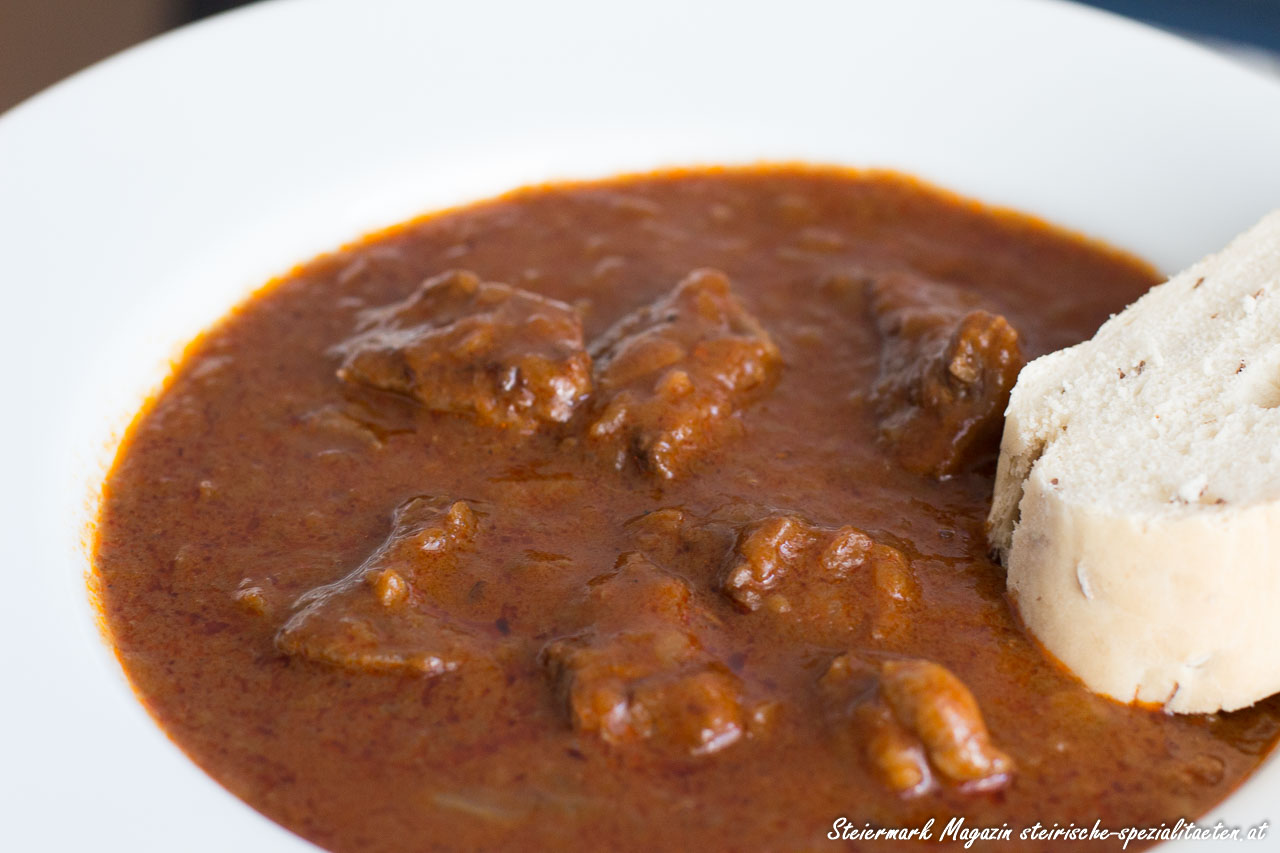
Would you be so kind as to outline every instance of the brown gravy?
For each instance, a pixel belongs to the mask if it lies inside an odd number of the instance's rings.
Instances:
[[[607,849],[793,850],[826,848],[834,820],[907,827],[963,815],[968,826],[1094,825],[1155,825],[1204,814],[1260,763],[1280,731],[1276,699],[1231,715],[1174,717],[1094,697],[1039,653],[1012,615],[983,537],[1003,398],[1021,361],[1079,341],[1156,281],[1143,263],[1015,214],[996,212],[896,176],[799,167],[680,172],[531,190],[410,223],[310,263],[263,290],[191,346],[164,389],[134,422],[105,485],[94,560],[110,632],[137,694],[174,741],[223,785],[271,818],[327,848],[344,851]],[[1117,845],[1026,842],[1011,850],[1103,849]]]

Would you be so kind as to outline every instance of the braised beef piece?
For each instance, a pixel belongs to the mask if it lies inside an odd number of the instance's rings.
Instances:
[[[620,470],[630,462],[653,476],[669,479],[682,475],[696,456],[736,426],[731,416],[758,396],[781,370],[780,352],[768,334],[732,293],[727,277],[718,271],[700,270],[689,274],[671,293],[623,318],[591,346],[597,391],[587,435],[606,450]]]
[[[846,653],[835,658],[819,681],[833,724],[842,739],[859,744],[864,757],[881,783],[895,792],[912,796],[925,792],[940,783],[955,785],[966,791],[983,791],[1003,787],[1010,782],[1015,767],[1011,758],[993,744],[977,702],[965,684],[945,667],[923,659],[895,659],[872,662]]]
[[[688,583],[660,569],[636,551],[622,556],[618,569],[592,581],[580,614],[588,626],[577,634],[551,643],[542,652],[542,661],[573,728],[616,746],[645,742],[663,752],[676,755],[702,756],[722,750],[742,738],[749,727],[740,679],[703,646],[702,636],[713,627],[713,619],[694,602]]]
[[[871,397],[878,411],[882,435],[892,447],[898,462],[912,472],[936,476],[949,475],[998,448],[1003,415],[1011,389],[1024,362],[1017,334],[1004,317],[981,309],[970,292],[908,273],[889,273],[871,281],[870,306],[882,340],[880,372]]]
[[[901,551],[850,525],[837,528],[813,524],[799,516],[748,503],[731,503],[706,518],[672,506],[631,519],[626,526],[636,548],[651,562],[683,577],[703,578],[742,614],[754,614],[764,629],[776,632],[782,642],[844,643],[854,640],[894,645],[906,637],[919,603],[919,588],[908,560]]]
[[[855,527],[823,528],[790,514],[777,514],[741,527],[720,578],[719,589],[740,611],[768,613],[774,617],[795,624],[813,637],[836,637],[853,630],[867,630],[873,640],[890,640],[901,636],[909,625],[911,612],[919,593],[907,559],[897,548],[879,543]]]
[[[719,565],[733,544],[734,524],[731,520],[713,520],[704,518],[679,507],[663,507],[626,521],[625,527],[635,548],[655,564],[682,577],[705,577],[709,568]]]
[[[428,409],[470,416],[482,424],[533,432],[542,424],[566,422],[591,389],[591,363],[583,345],[581,319],[567,304],[500,283],[483,282],[471,272],[450,271],[429,279],[405,300],[363,312],[357,334],[335,348],[344,357],[338,372],[340,379],[412,397]]]
[[[359,567],[338,581],[311,590],[296,600],[292,615],[275,636],[276,647],[287,654],[356,671],[414,672],[433,675],[451,671],[485,653],[485,639],[469,624],[444,606],[459,573],[459,556],[470,549],[478,529],[478,521],[469,504],[433,498],[413,498],[395,511],[391,535]]]

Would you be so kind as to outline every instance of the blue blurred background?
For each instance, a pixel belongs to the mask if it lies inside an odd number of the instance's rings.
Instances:
[[[1260,48],[1280,54],[1280,0],[1099,0],[1085,3],[1184,34]]]
[[[0,0],[0,111],[93,62],[167,29],[243,5],[254,0]],[[1090,5],[1128,16],[1200,41],[1266,73],[1280,74],[1280,0],[1083,0]],[[780,12],[787,8],[782,0],[777,0]]]

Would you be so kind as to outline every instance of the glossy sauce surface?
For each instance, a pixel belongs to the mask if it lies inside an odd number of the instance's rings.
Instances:
[[[255,296],[191,347],[166,388],[132,426],[105,486],[95,559],[107,620],[123,666],[151,713],[189,755],[230,790],[282,824],[332,850],[607,849],[820,849],[836,817],[894,827],[963,815],[971,825],[1154,825],[1203,814],[1261,761],[1280,730],[1276,700],[1231,715],[1178,718],[1093,697],[1038,652],[1012,614],[983,536],[995,459],[989,434],[916,465],[925,440],[892,420],[922,392],[899,392],[905,322],[884,320],[905,298],[936,314],[938,287],[1007,341],[1006,320],[1025,359],[1080,341],[1156,280],[1143,264],[1027,219],[994,212],[894,176],[789,168],[677,173],[533,190],[412,223],[313,262]],[[413,363],[369,356],[369,348],[404,339],[422,305],[437,298],[481,318],[479,337],[418,338]],[[975,703],[991,749],[969,778],[948,756],[960,723],[935,737],[924,718]],[[903,737],[920,773],[888,777],[876,750]],[[498,369],[534,326],[545,330],[512,380]],[[477,369],[456,357],[464,339],[488,360]],[[510,389],[520,381],[555,404],[530,403]],[[908,350],[924,356],[958,338],[942,335]]]

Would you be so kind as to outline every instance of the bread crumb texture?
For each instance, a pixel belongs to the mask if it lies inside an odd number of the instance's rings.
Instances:
[[[1020,373],[1008,406],[988,530],[992,547],[1008,568],[1008,588],[1026,624],[1042,643],[1093,690],[1123,701],[1161,704],[1168,712],[1206,712],[1243,707],[1280,690],[1280,442],[1280,211],[1275,211],[1228,246],[1154,289],[1103,325],[1092,340],[1033,361]]]

